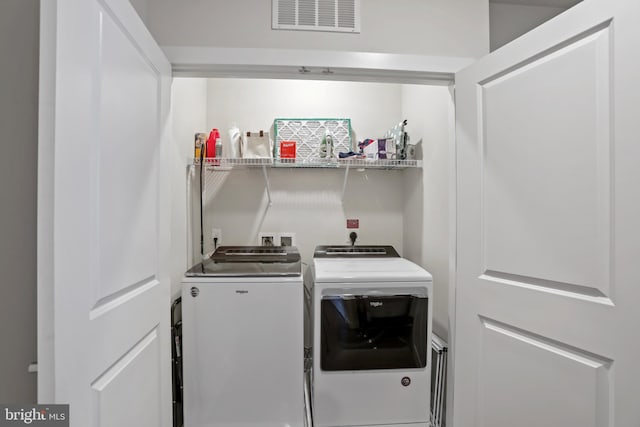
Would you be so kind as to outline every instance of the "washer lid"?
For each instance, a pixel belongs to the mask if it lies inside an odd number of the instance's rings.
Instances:
[[[186,277],[268,277],[301,276],[301,257],[296,247],[230,246],[224,246],[218,248],[210,258],[194,266],[186,273]]]

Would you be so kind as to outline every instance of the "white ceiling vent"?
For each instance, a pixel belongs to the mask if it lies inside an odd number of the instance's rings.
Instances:
[[[272,29],[344,32],[360,33],[360,0],[272,0]]]

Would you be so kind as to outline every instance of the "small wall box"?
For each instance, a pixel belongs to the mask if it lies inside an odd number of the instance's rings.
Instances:
[[[284,140],[280,141],[279,152],[279,157],[282,159],[296,159],[296,141],[290,141]]]
[[[312,162],[319,157],[319,150],[321,142],[327,133],[332,135],[334,143],[334,153],[352,151],[351,128],[351,120],[347,118],[278,118],[274,120],[275,147],[278,152],[276,153],[276,159],[280,159],[285,158],[280,150],[280,143],[284,141],[296,141],[296,163],[301,162]]]

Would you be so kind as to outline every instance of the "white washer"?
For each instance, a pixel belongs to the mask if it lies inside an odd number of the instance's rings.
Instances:
[[[284,427],[303,426],[304,414],[303,282],[300,256],[296,248],[274,247],[220,247],[210,259],[188,271],[182,285],[183,325],[184,417],[184,427]]]
[[[360,426],[383,426],[424,427],[429,425],[432,305],[432,276],[421,267],[399,256],[392,246],[318,246],[316,250],[313,263],[313,324],[313,418],[315,427]]]

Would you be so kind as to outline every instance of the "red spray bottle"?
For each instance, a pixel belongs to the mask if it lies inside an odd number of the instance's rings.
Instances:
[[[216,157],[216,140],[220,138],[219,130],[217,128],[213,128],[215,129],[212,129],[206,142],[206,157],[208,158],[212,158]]]

